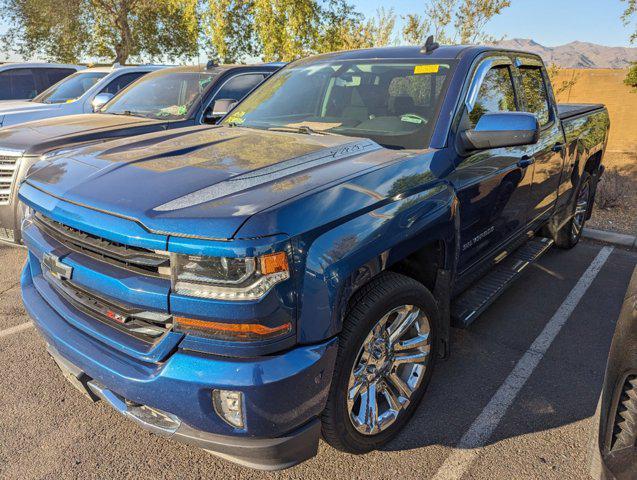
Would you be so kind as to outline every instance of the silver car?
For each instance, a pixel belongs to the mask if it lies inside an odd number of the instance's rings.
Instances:
[[[103,105],[119,91],[144,74],[165,67],[159,66],[142,65],[138,66],[87,68],[71,75],[49,88],[29,101],[20,101],[0,102],[0,128],[40,119],[93,112],[97,108]]]

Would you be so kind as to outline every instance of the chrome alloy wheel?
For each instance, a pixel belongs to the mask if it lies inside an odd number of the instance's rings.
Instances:
[[[401,411],[409,405],[412,395],[421,384],[428,364],[431,347],[429,318],[417,307],[412,305],[403,305],[390,311],[379,320],[365,339],[359,351],[350,375],[347,391],[347,406],[350,420],[358,432],[367,435],[373,435],[383,431],[393,424]]]
[[[586,181],[580,190],[578,194],[572,225],[571,235],[573,240],[577,239],[581,233],[586,217],[590,196],[590,182]]]

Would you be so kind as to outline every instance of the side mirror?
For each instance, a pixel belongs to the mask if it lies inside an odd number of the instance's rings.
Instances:
[[[233,109],[238,102],[232,99],[219,99],[214,102],[212,109],[209,109],[205,112],[203,120],[206,123],[214,124],[226,115],[229,111]]]
[[[460,137],[463,149],[467,151],[526,145],[538,143],[540,130],[538,120],[534,114],[523,112],[498,112],[484,114],[479,120],[475,128],[461,133]]]
[[[114,95],[109,93],[101,93],[97,95],[96,95],[91,102],[91,106],[92,106],[94,112],[98,112],[104,105],[114,97]]]

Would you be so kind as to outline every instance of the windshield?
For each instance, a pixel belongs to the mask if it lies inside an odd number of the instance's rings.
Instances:
[[[209,84],[217,74],[209,72],[169,72],[164,71],[142,77],[135,85],[128,89],[112,100],[102,112],[112,114],[120,114],[140,116],[158,119],[180,119],[186,117],[192,106],[199,100]]]
[[[343,61],[307,62],[284,69],[250,95],[224,120],[223,124],[265,129],[283,129],[305,133],[330,133],[369,138],[385,146],[393,148],[423,148],[427,146],[452,68],[452,62],[436,63],[418,61],[358,60]]]
[[[33,102],[45,103],[49,104],[68,103],[73,101],[79,98],[102,78],[106,76],[108,72],[90,72],[86,73],[76,73],[66,78],[48,89],[33,99]]]

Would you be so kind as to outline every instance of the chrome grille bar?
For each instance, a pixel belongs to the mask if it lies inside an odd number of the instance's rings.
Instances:
[[[23,153],[16,151],[0,150],[0,205],[5,205],[10,202],[12,187],[13,184],[18,161],[21,157]]]
[[[172,315],[159,312],[144,311],[107,299],[68,280],[63,280],[56,278],[46,270],[43,275],[50,285],[69,303],[78,310],[93,318],[147,342],[154,342],[166,333],[172,329]]]
[[[37,212],[34,219],[39,230],[72,250],[102,261],[106,263],[137,272],[148,276],[165,277],[169,276],[164,271],[171,264],[168,255],[162,255],[150,250],[117,243],[67,226],[53,220]]]

